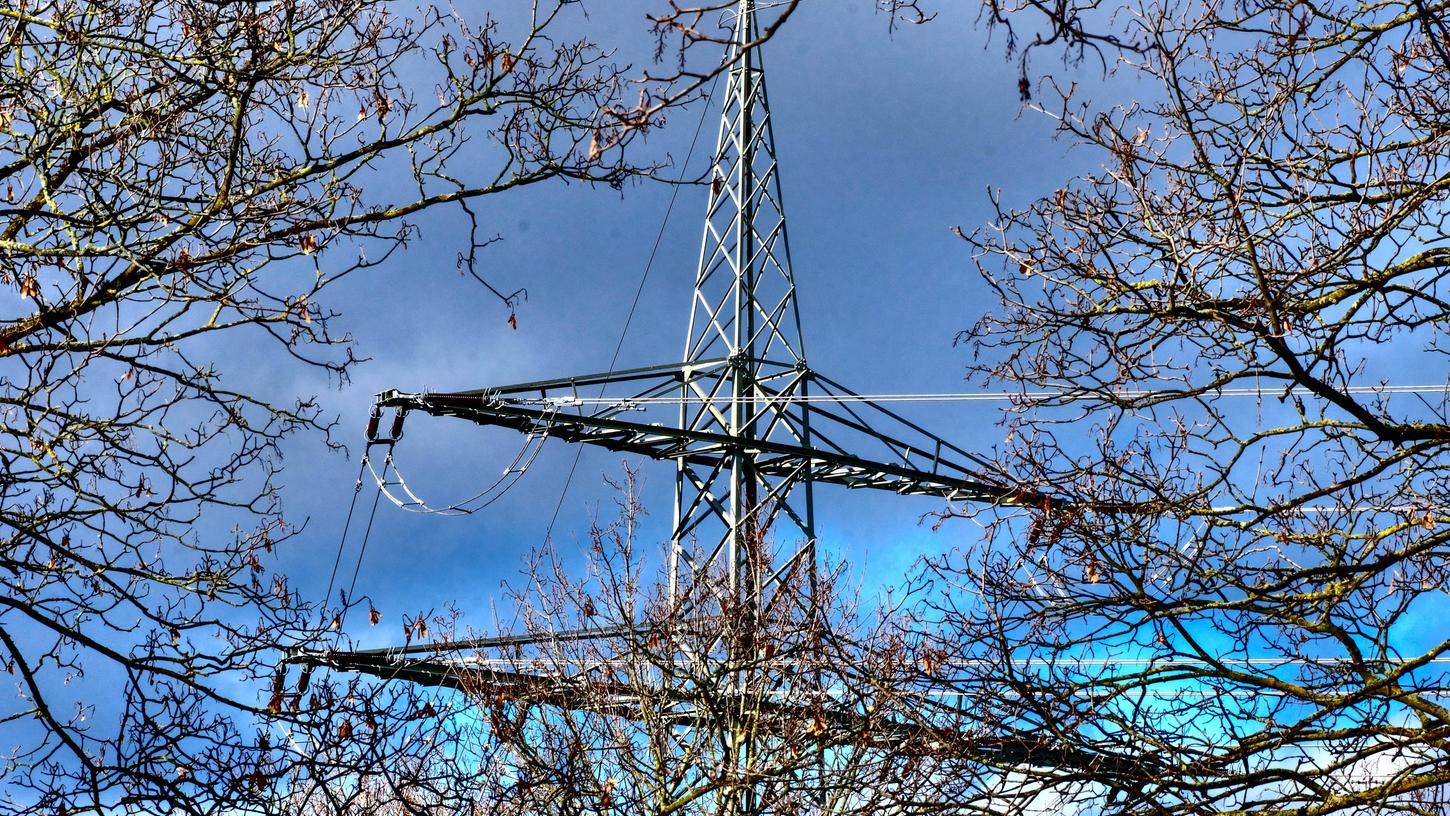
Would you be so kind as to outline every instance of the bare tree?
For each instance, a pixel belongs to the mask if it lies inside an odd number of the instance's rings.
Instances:
[[[356,359],[352,339],[336,330],[327,294],[358,270],[384,265],[417,236],[422,213],[456,207],[473,227],[458,245],[458,268],[495,292],[511,315],[523,292],[477,274],[474,260],[493,235],[474,201],[555,178],[616,185],[657,168],[630,148],[670,107],[691,100],[720,65],[686,58],[695,33],[679,33],[680,62],[659,76],[632,75],[612,61],[608,43],[591,43],[574,0],[527,3],[498,19],[373,0],[280,0],[262,3],[189,0],[19,0],[0,9],[0,186],[0,282],[6,290],[0,327],[0,661],[17,690],[0,713],[0,811],[59,813],[90,811],[228,812],[266,805],[269,785],[288,778],[250,724],[254,716],[295,717],[304,728],[309,698],[273,679],[274,646],[324,635],[331,622],[267,566],[268,553],[296,534],[277,503],[278,444],[289,435],[310,432],[331,443],[331,421],[312,399],[283,400],[236,385],[229,349],[272,350],[345,379]],[[774,10],[777,25],[795,5]]]
[[[962,337],[975,351],[974,373],[1022,391],[1001,455],[1002,470],[1030,495],[1050,495],[1031,513],[983,512],[986,539],[928,564],[916,585],[921,623],[907,628],[937,665],[940,690],[975,695],[997,689],[1004,721],[1079,748],[1137,758],[1118,773],[1082,777],[1035,769],[1002,773],[993,812],[1174,813],[1441,813],[1449,792],[1450,642],[1444,633],[1447,552],[1447,277],[1446,198],[1450,185],[1450,7],[1438,2],[1243,2],[988,6],[990,13],[1100,51],[1140,101],[1113,105],[1084,100],[1068,80],[1043,76],[1037,90],[1066,135],[1102,157],[1104,168],[1023,209],[999,208],[996,223],[964,235],[1001,305]],[[1434,393],[1405,393],[1390,384],[1434,386]]]

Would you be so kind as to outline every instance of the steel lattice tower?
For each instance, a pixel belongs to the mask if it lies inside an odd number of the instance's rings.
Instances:
[[[722,566],[729,587],[745,608],[757,607],[783,576],[796,569],[815,575],[814,509],[809,467],[773,475],[756,468],[753,441],[774,440],[809,448],[811,443],[809,417],[794,401],[808,395],[809,375],[799,317],[764,72],[751,45],[757,34],[752,0],[742,0],[727,61],[730,65],[711,174],[709,195],[684,356],[678,428],[691,432],[716,433],[740,440],[727,457],[701,464],[678,458],[670,591],[672,598],[687,595]],[[773,529],[785,548],[778,562],[767,550],[764,531]],[[687,546],[694,538],[702,547]]]
[[[763,608],[787,576],[808,595],[815,566],[814,484],[833,484],[977,502],[1020,503],[1039,500],[985,476],[987,462],[812,370],[806,363],[764,73],[754,44],[758,38],[754,0],[740,0],[727,56],[728,74],[715,153],[709,173],[709,194],[683,362],[450,393],[383,392],[377,399],[368,446],[392,446],[409,411],[462,418],[478,424],[512,428],[538,439],[545,436],[675,462],[677,483],[669,593],[683,606],[706,578],[725,587],[744,608]],[[379,412],[396,410],[391,434],[377,435]]]
[[[409,411],[460,418],[481,425],[511,428],[537,441],[546,437],[675,462],[676,496],[669,571],[670,618],[691,622],[704,598],[718,615],[761,616],[783,600],[804,616],[815,616],[816,539],[813,488],[822,484],[995,504],[1041,506],[1050,499],[985,475],[989,463],[809,368],[804,350],[764,74],[758,55],[754,0],[739,0],[727,60],[728,70],[683,360],[675,363],[450,393],[380,393],[369,428],[369,448],[393,448]],[[631,633],[617,627],[569,632],[519,633],[433,645],[295,654],[292,662],[466,690],[492,686],[561,709],[585,708],[613,717],[631,710],[630,691],[585,676],[532,673],[444,656],[567,639],[607,639]],[[1102,757],[1055,752],[1034,739],[963,734],[891,721],[872,721],[870,748],[911,755],[936,755],[946,743],[962,756],[1010,764],[1043,763],[1096,768]],[[820,749],[860,744],[865,722],[854,710],[810,710],[809,715],[821,719]],[[808,715],[799,705],[771,702],[771,716],[751,724],[767,739],[782,724]],[[694,703],[684,690],[659,690],[660,702],[686,713]],[[715,642],[725,665],[750,644]],[[389,433],[378,434],[384,410],[396,411]],[[727,681],[734,694],[762,693]]]

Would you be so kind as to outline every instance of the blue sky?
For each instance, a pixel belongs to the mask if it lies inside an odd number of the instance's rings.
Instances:
[[[960,391],[967,352],[951,342],[991,304],[972,271],[969,250],[949,229],[977,227],[992,217],[986,189],[1000,187],[1009,205],[1049,194],[1069,177],[1091,169],[1089,156],[1053,139],[1050,120],[1021,106],[1014,67],[967,10],[946,7],[934,23],[888,31],[888,20],[868,2],[805,3],[764,53],[808,357],[813,368],[861,393]],[[377,390],[462,389],[606,370],[672,191],[664,184],[631,185],[622,191],[554,184],[509,193],[479,205],[483,228],[505,239],[486,250],[481,270],[499,289],[528,288],[514,331],[498,301],[454,272],[456,219],[446,212],[422,221],[423,239],[383,268],[345,282],[333,298],[370,361],[343,390],[289,368],[271,386],[315,394],[342,419],[341,439],[352,447],[351,460],[301,440],[289,451],[283,496],[291,515],[310,524],[284,565],[301,588],[324,589],[351,495],[367,408]],[[371,632],[356,619],[347,628],[372,644],[396,641],[402,615],[457,602],[474,626],[490,628],[487,611],[503,580],[518,578],[525,554],[541,542],[575,452],[568,444],[553,442],[506,497],[474,516],[446,519],[381,507],[357,585],[383,610],[386,624]],[[965,522],[934,534],[917,519],[941,506],[937,500],[833,489],[817,487],[817,522],[824,547],[864,576],[868,593],[897,579],[921,553],[941,551],[975,530]],[[683,188],[618,363],[622,367],[677,361],[682,353],[706,190]],[[494,479],[521,443],[514,433],[414,415],[398,453],[405,475],[425,498],[442,503],[465,497]],[[577,550],[593,512],[613,513],[603,476],[620,473],[620,455],[586,448],[553,535],[563,556]],[[999,404],[972,403],[908,408],[906,414],[968,449],[989,447],[1001,437]],[[640,463],[652,542],[668,536],[673,473],[669,463]],[[674,114],[643,149],[681,161],[701,113],[699,106]],[[718,111],[710,109],[691,172],[698,173],[712,149]],[[1097,66],[1087,67],[1086,81],[1100,80]],[[356,556],[355,538],[344,561]]]

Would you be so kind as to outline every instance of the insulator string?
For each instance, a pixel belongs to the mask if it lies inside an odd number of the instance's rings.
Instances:
[[[370,462],[366,466],[383,495],[398,508],[410,512],[449,516],[469,515],[489,506],[508,492],[531,466],[539,454],[548,435],[547,419],[542,427],[527,434],[524,443],[506,468],[496,480],[468,498],[442,506],[433,506],[416,494],[401,473],[390,449],[388,456],[393,476],[391,482],[387,477],[387,466],[380,475]],[[402,495],[396,494],[392,488],[396,488]]]

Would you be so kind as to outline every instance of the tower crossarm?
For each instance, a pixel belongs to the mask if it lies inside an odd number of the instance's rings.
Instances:
[[[842,705],[802,704],[760,693],[726,704],[721,695],[732,696],[729,691],[711,687],[707,703],[687,685],[674,687],[650,686],[584,673],[568,675],[497,667],[493,661],[456,657],[403,658],[384,649],[350,652],[303,652],[288,659],[305,667],[348,671],[425,686],[451,688],[484,699],[507,700],[635,720],[646,710],[655,721],[674,721],[687,728],[700,719],[697,703],[713,710],[724,707],[755,712],[755,731],[771,738],[807,739],[821,746],[885,751],[897,755],[981,763],[1000,768],[1037,767],[1090,772],[1097,778],[1140,775],[1147,770],[1141,759],[1060,745],[1049,738],[1031,733],[1015,733],[1001,726],[965,728],[953,723],[917,722]],[[935,707],[925,704],[908,707],[919,714]]]
[[[794,444],[788,439],[745,438],[719,430],[673,427],[665,421],[652,421],[650,414],[669,403],[640,402],[677,388],[685,375],[684,366],[670,366],[622,372],[610,381],[598,375],[454,393],[421,393],[383,392],[377,401],[381,407],[464,419],[480,425],[504,427],[524,433],[541,433],[570,443],[585,443],[660,460],[675,460],[703,469],[728,468],[735,454],[750,455],[759,474],[961,501],[1032,506],[1040,502],[1035,493],[989,480],[968,465],[940,454],[955,449],[939,440],[928,439],[909,444],[873,431],[863,437],[855,423],[837,423],[891,458],[855,454],[829,432],[832,413],[808,405],[796,406],[803,419],[809,414],[815,437],[831,441],[831,446]],[[614,382],[635,384],[633,395],[602,402],[575,395],[577,388]]]

